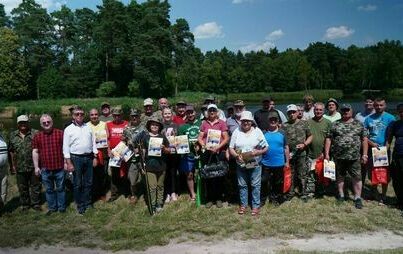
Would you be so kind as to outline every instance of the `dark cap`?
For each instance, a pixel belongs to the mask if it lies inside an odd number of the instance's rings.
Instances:
[[[186,102],[185,103],[182,99],[181,101],[179,101],[175,104],[178,105],[185,105],[186,106],[187,105]]]
[[[342,110],[351,110],[352,108],[353,107],[349,104],[342,104],[341,108],[339,109]]]
[[[110,107],[110,104],[108,102],[104,102],[101,104],[101,108],[108,107]]]
[[[273,118],[277,118],[275,119],[279,120],[279,115],[277,111],[269,111],[268,115],[268,119]]]
[[[262,102],[268,101],[270,101],[268,102],[273,101],[272,97],[268,96],[266,98],[265,96],[262,100]]]
[[[336,109],[340,108],[339,107],[338,101],[337,100],[333,98],[329,98],[326,104],[326,108],[328,108],[328,104],[331,102],[335,103],[336,105]]]
[[[186,107],[186,111],[194,111],[194,107],[191,105],[187,105]]]
[[[233,104],[233,106],[240,106],[244,107],[245,105],[243,100],[236,100]]]
[[[131,110],[130,108],[130,116],[140,115],[140,114],[139,110],[135,109],[136,108],[132,108]]]

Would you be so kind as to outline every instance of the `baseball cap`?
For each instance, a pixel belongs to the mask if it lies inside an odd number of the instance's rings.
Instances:
[[[146,106],[153,105],[153,100],[151,98],[147,98],[144,100],[144,104],[142,105]]]
[[[292,111],[298,111],[298,107],[294,104],[291,104],[287,106],[287,112]]]
[[[342,110],[351,110],[352,108],[353,107],[349,104],[342,104],[341,108],[339,109]]]
[[[244,101],[242,100],[236,100],[233,105],[234,106],[243,106],[241,107],[245,106]]]
[[[29,121],[29,117],[26,115],[21,115],[17,117],[17,123],[22,122],[28,122]]]
[[[207,110],[211,109],[212,108],[216,108],[214,109],[218,110],[218,108],[216,104],[210,104],[207,106]]]
[[[130,115],[132,116],[136,115],[140,115],[140,114],[139,110],[138,110],[134,108],[133,107],[130,111]]]

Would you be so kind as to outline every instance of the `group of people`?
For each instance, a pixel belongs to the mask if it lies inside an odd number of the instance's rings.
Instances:
[[[365,99],[365,110],[355,115],[350,104],[340,104],[332,97],[326,103],[316,102],[312,96],[308,95],[303,98],[304,105],[289,104],[286,109],[286,114],[275,108],[273,97],[262,98],[262,108],[251,114],[242,100],[237,100],[227,110],[227,116],[217,105],[213,96],[207,96],[199,112],[193,106],[181,101],[171,108],[166,98],[158,99],[158,109],[154,109],[154,101],[150,98],[144,99],[143,112],[135,108],[131,109],[129,122],[123,119],[123,110],[117,106],[113,108],[106,102],[101,105],[100,111],[95,108],[88,111],[89,121],[85,122],[85,111],[75,104],[70,109],[72,119],[65,126],[64,130],[54,128],[52,117],[44,113],[40,118],[41,131],[31,128],[28,115],[17,116],[18,129],[11,133],[8,142],[0,138],[0,158],[2,190],[4,186],[3,181],[7,174],[2,173],[8,154],[11,172],[16,174],[22,210],[34,209],[41,210],[41,184],[44,184],[48,209],[46,213],[66,212],[66,181],[70,179],[78,214],[83,214],[98,200],[113,202],[122,195],[127,196],[131,204],[135,204],[143,194],[152,214],[161,212],[165,204],[177,201],[181,185],[187,189],[190,201],[195,201],[198,194],[207,208],[223,206],[223,202],[233,198],[239,201],[238,215],[246,214],[250,205],[252,216],[259,215],[261,207],[267,202],[278,205],[297,196],[306,201],[325,192],[330,180],[323,175],[323,161],[334,161],[336,169],[335,182],[337,189],[336,199],[340,202],[346,201],[344,181],[348,174],[352,181],[355,208],[363,208],[361,193],[367,174],[370,180],[373,167],[372,148],[390,147],[394,139],[394,147],[388,171],[392,179],[399,207],[403,207],[403,103],[397,106],[398,119],[385,111],[386,103],[383,98]],[[229,167],[227,175],[202,179],[203,193],[195,192],[195,173],[213,168]],[[187,152],[179,154],[177,138],[185,135],[188,148]],[[378,203],[384,203],[388,184],[384,183],[380,194],[374,189]],[[110,189],[110,198],[106,201],[106,194]]]

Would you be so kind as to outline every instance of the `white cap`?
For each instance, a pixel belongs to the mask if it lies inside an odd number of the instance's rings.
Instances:
[[[252,113],[249,111],[243,111],[241,114],[240,118],[241,122],[243,120],[254,121],[254,119]]]
[[[291,104],[287,106],[287,112],[292,111],[298,111],[298,107],[294,104]]]
[[[17,123],[21,122],[25,122],[29,121],[29,117],[26,115],[21,115],[17,117]]]
[[[211,109],[209,108],[214,108],[218,110],[218,108],[216,104],[210,104],[207,106],[207,110]]]
[[[142,105],[146,106],[153,105],[153,100],[150,98],[148,98],[144,100],[144,104]]]

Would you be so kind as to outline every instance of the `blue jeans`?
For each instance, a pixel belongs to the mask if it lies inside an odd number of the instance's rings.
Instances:
[[[73,188],[74,192],[74,197],[77,207],[78,211],[84,211],[91,206],[91,192],[93,177],[93,156],[81,156],[71,155],[71,160],[74,166]]]
[[[260,200],[261,178],[261,167],[260,165],[255,168],[249,169],[243,168],[237,165],[237,171],[238,183],[240,198],[240,205],[244,207],[248,207],[248,184],[251,183],[252,195],[252,208],[260,208]]]
[[[45,195],[48,205],[48,209],[51,211],[66,211],[65,186],[65,173],[63,169],[51,170],[43,169],[41,175],[43,183],[46,189]]]

